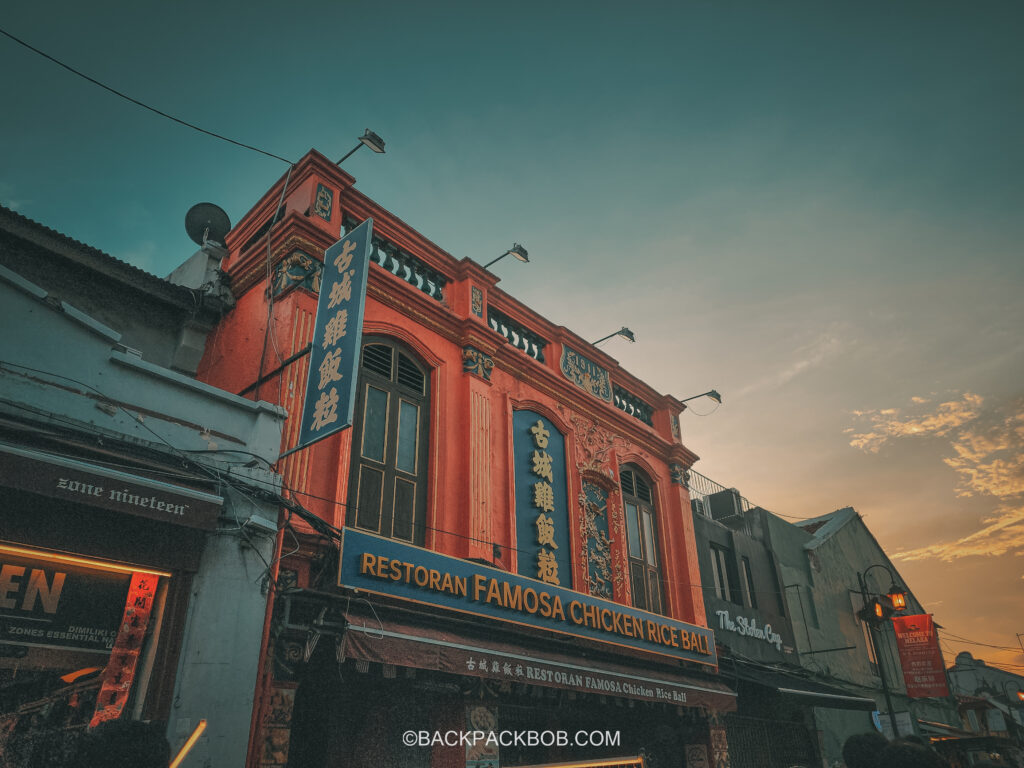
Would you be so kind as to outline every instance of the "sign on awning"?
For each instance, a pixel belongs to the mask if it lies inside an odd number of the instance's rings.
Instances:
[[[305,447],[352,425],[361,341],[372,232],[372,219],[367,219],[328,249],[325,254],[299,438],[294,450]]]
[[[540,652],[534,648],[520,645],[510,639],[484,638],[480,633],[462,632],[389,620],[381,611],[367,612],[355,610],[349,612],[345,648],[348,658],[398,666],[432,670],[501,682],[533,685],[684,706],[702,706],[721,711],[736,710],[736,694],[721,682],[694,677],[660,665],[629,664],[625,655],[620,663],[588,658],[553,649]]]

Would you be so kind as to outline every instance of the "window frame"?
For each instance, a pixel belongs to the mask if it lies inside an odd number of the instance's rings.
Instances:
[[[623,513],[626,523],[626,554],[628,562],[633,606],[657,614],[668,615],[662,566],[664,559],[660,543],[659,528],[655,503],[655,488],[646,472],[631,464],[621,465],[619,473],[620,491],[622,495]],[[629,507],[636,510],[636,527],[638,541],[634,542],[631,531]],[[645,498],[640,492],[643,487],[637,481],[638,477],[642,481],[650,498]],[[639,553],[638,558],[633,555],[634,543]],[[644,578],[638,586],[638,574]],[[657,595],[653,594],[652,586],[657,588]]]
[[[739,576],[743,593],[744,603],[746,607],[757,610],[758,606],[753,577],[751,562],[749,556],[740,556],[739,569],[740,571]]]
[[[709,542],[709,549],[711,556],[712,573],[716,598],[739,605],[743,605],[742,597],[736,599],[739,592],[733,553],[731,549],[716,542]]]
[[[425,544],[432,369],[405,345],[392,338],[379,336],[364,336],[360,350],[356,400],[350,454],[347,525],[388,538],[421,546]],[[365,454],[370,389],[385,393],[383,417],[383,460]],[[403,405],[415,407],[416,423],[412,453],[414,472],[399,468],[400,462],[408,458],[405,442],[409,436],[402,428]],[[408,537],[396,533],[396,509],[400,491],[407,491],[404,498],[411,501]],[[366,350],[371,347],[387,348],[390,354],[389,363],[390,375],[385,377],[381,370],[382,357],[377,356],[367,365]],[[364,497],[364,480],[371,477],[371,473],[379,473],[379,487]],[[403,359],[423,378],[419,393],[408,384],[410,369]],[[367,519],[362,519],[372,496],[376,495],[378,510]]]

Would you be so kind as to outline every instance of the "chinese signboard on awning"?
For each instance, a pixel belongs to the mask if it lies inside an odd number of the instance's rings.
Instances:
[[[295,448],[304,447],[327,437],[351,425],[356,394],[357,368],[359,361],[373,219],[368,219],[326,250],[310,359],[309,371],[299,439]]]
[[[501,682],[533,685],[684,706],[703,706],[722,711],[735,710],[736,695],[721,682],[700,678],[660,665],[633,663],[627,655],[617,662],[588,658],[556,649],[541,651],[521,645],[511,638],[484,637],[482,632],[461,631],[457,629],[419,626],[409,621],[394,621],[378,610],[364,611],[360,605],[349,612],[345,651],[348,657],[378,663],[432,670]]]

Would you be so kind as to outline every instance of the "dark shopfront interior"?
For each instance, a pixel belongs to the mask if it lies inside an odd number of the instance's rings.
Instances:
[[[287,766],[291,768],[367,768],[385,765],[401,768],[436,768],[486,764],[489,759],[509,767],[643,755],[647,768],[682,767],[686,744],[707,743],[708,731],[704,712],[699,708],[660,704],[518,683],[506,683],[446,673],[351,660],[338,665],[334,643],[320,642],[299,680],[295,694]],[[404,746],[403,735],[406,731],[565,731],[571,741],[577,731],[620,733],[618,745],[550,747],[500,746],[500,756],[480,749],[470,755],[466,746],[446,747]]]

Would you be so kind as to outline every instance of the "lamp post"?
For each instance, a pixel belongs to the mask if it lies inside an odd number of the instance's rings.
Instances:
[[[862,597],[863,607],[857,616],[867,622],[872,649],[878,668],[880,678],[894,739],[899,736],[895,714],[879,644],[876,634],[883,622],[889,619],[894,612],[904,610],[906,606],[906,593],[897,587],[896,580],[888,566],[875,563],[857,575]],[[882,568],[889,574],[891,583],[889,592],[884,595],[869,592],[867,584],[867,574],[875,568]],[[888,601],[888,606],[882,601],[883,597]]]
[[[526,249],[518,243],[514,243],[513,246],[498,257],[487,263],[483,268],[487,269],[501,259],[511,254],[518,260],[525,263],[529,263],[528,253]]]
[[[710,391],[686,398],[679,402],[683,403],[706,396],[714,400],[721,405],[722,401],[722,397],[716,390],[712,389]]]
[[[359,137],[357,145],[340,159],[336,164],[340,166],[344,161],[364,145],[369,147],[376,153],[385,153],[385,142],[380,136],[366,128],[362,137]]]
[[[614,332],[591,343],[595,346],[600,343],[616,336],[621,336],[631,342],[635,342],[635,334],[628,328],[624,326],[619,330]]]
[[[1007,705],[1009,720],[1007,724],[1010,734],[1016,733],[1019,742],[1021,733],[1024,729],[1015,714],[1019,716],[1019,707],[1024,704],[1024,691],[1017,680],[1004,680],[1002,684],[1002,690],[1007,699]],[[1012,698],[1007,687],[1011,685],[1015,687],[1014,695]]]
[[[1015,680],[1003,680],[1003,693],[1007,698],[1009,703],[1013,705],[1013,699],[1008,692],[1007,685],[1012,685],[1016,687],[1015,696],[1018,704],[1024,704],[1024,690],[1022,690],[1019,682]]]

